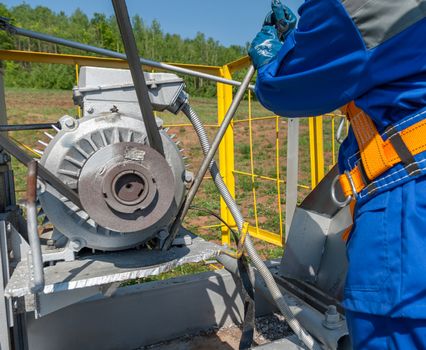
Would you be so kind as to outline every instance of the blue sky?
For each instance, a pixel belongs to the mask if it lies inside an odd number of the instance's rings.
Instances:
[[[130,14],[139,14],[147,24],[156,18],[165,32],[180,34],[184,37],[193,37],[200,31],[227,46],[232,44],[243,45],[254,37],[259,29],[265,15],[270,8],[270,0],[156,0],[126,0]],[[96,11],[110,16],[113,12],[111,2],[107,0],[27,0],[26,3],[32,6],[42,5],[48,7],[56,12],[63,11],[67,14],[71,14],[78,7],[90,17]],[[304,0],[287,0],[286,4],[295,11]],[[8,7],[22,4],[23,0],[2,0]]]

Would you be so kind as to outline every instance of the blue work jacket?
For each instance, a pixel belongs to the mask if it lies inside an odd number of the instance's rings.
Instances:
[[[383,132],[389,125],[426,117],[426,0],[307,0],[299,9],[300,20],[296,29],[287,37],[282,48],[274,60],[259,69],[256,87],[256,95],[262,104],[279,115],[289,117],[298,117],[318,115],[332,111],[352,101],[372,118],[379,132]],[[394,182],[394,186],[386,187],[367,200],[360,201],[356,207],[355,222],[348,244],[349,266],[345,288],[344,307],[354,311],[397,317],[426,318],[426,176],[419,176]],[[344,170],[350,158],[355,156],[359,148],[351,130],[340,150],[339,161],[340,170]],[[416,159],[426,170],[426,155],[420,154]]]

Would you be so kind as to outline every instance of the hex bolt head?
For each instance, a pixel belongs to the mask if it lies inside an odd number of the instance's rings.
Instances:
[[[65,120],[65,126],[69,128],[74,128],[76,124],[75,120],[73,118],[69,118]]]
[[[194,177],[194,174],[193,173],[189,171],[185,171],[185,182],[189,183],[193,181]]]

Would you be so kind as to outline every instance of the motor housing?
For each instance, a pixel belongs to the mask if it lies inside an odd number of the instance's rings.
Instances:
[[[45,167],[67,185],[78,193],[84,210],[80,209],[48,184],[43,185],[39,197],[43,213],[53,225],[55,231],[67,237],[78,250],[84,247],[102,250],[119,250],[137,246],[166,230],[175,216],[184,197],[186,173],[185,166],[180,150],[165,130],[161,128],[162,120],[157,120],[165,153],[165,158],[148,145],[145,126],[140,116],[124,114],[118,112],[105,112],[98,115],[87,115],[79,120],[66,115],[60,121],[62,127],[47,146],[40,161]]]

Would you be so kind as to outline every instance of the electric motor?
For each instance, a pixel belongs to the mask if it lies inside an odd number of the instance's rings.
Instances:
[[[61,128],[44,150],[40,163],[72,189],[78,192],[84,211],[62,196],[51,185],[44,185],[39,196],[42,211],[53,225],[55,232],[66,236],[76,250],[86,247],[102,250],[118,250],[138,246],[166,230],[175,216],[184,197],[185,187],[185,166],[179,149],[161,126],[161,120],[157,120],[165,153],[165,158],[148,145],[145,126],[140,116],[124,114],[118,111],[86,116],[78,120],[66,115],[60,120]]]

